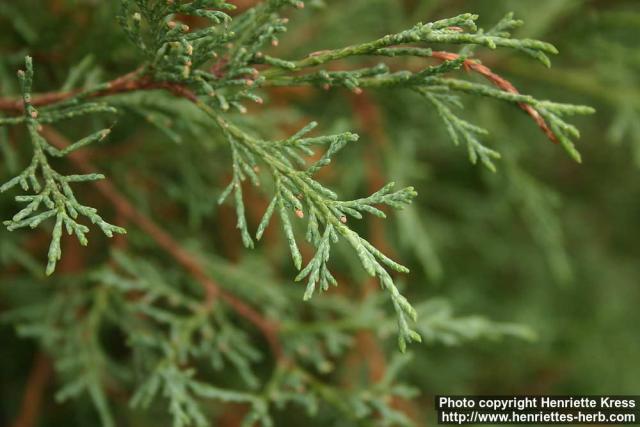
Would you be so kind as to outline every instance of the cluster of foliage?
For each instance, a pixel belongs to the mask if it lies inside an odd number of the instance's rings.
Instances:
[[[435,228],[422,218],[425,201],[415,207],[416,184],[437,209],[481,221],[503,200],[516,206],[533,237],[518,243],[528,249],[535,240],[542,248],[552,277],[565,284],[572,274],[556,212],[556,194],[520,166],[524,149],[504,144],[499,149],[486,144],[517,136],[497,120],[492,99],[514,106],[504,117],[522,117],[522,127],[561,146],[576,162],[582,160],[574,144],[581,134],[565,117],[594,113],[591,107],[547,101],[521,92],[486,64],[507,63],[511,72],[521,71],[526,80],[544,79],[556,46],[533,38],[511,37],[522,22],[509,13],[484,30],[477,25],[478,15],[464,14],[417,24],[397,18],[400,8],[387,1],[355,1],[346,6],[316,1],[267,0],[237,11],[238,2],[219,0],[123,0],[114,4],[59,5],[62,21],[90,16],[100,23],[62,59],[41,58],[37,51],[51,42],[46,28],[52,17],[30,12],[27,6],[0,5],[0,13],[11,21],[7,45],[24,47],[0,58],[0,146],[4,161],[1,212],[8,215],[0,242],[3,282],[11,283],[10,308],[4,318],[23,337],[33,338],[54,363],[59,384],[57,401],[90,399],[102,426],[120,425],[127,419],[153,424],[155,410],[169,411],[166,426],[210,425],[212,417],[235,426],[235,413],[245,426],[264,426],[312,422],[321,425],[412,425],[412,420],[398,402],[409,402],[425,384],[407,385],[398,375],[425,366],[403,354],[412,342],[456,344],[466,341],[507,336],[529,339],[535,335],[529,328],[475,316],[455,317],[447,300],[403,296],[408,269],[386,255],[401,250],[418,271],[414,284],[446,278],[473,283],[483,266],[456,277],[435,241],[453,228],[444,222]],[[467,242],[452,258],[464,265],[473,250],[504,259],[503,243],[470,226],[453,238]],[[601,95],[620,110],[609,134],[618,141],[634,131],[635,107],[621,107],[623,98]],[[419,158],[439,159],[451,191],[424,183],[426,166]],[[392,221],[399,227],[391,245],[376,221],[390,213],[388,208],[403,209]],[[480,163],[488,173],[460,161],[458,149],[436,144],[423,148],[425,138],[465,145],[471,163]],[[347,20],[374,16],[373,34],[349,35]],[[305,34],[312,19],[331,34],[316,40],[287,37],[285,32]],[[464,191],[477,180],[496,190],[488,202]],[[407,4],[408,16],[432,16],[436,3]],[[352,100],[364,137],[353,133],[344,99]],[[375,157],[386,154],[388,174],[404,185],[385,184]],[[537,144],[526,149],[542,160],[558,147]],[[39,260],[42,235],[47,237],[48,261],[44,273]],[[585,26],[620,24],[604,13]],[[381,129],[382,112],[390,117],[388,145]],[[349,371],[368,358],[362,379]],[[100,240],[84,222],[93,224],[107,237],[127,236]],[[624,51],[621,40],[593,40],[594,45],[609,43]],[[385,99],[378,112],[371,98],[378,91]],[[494,134],[470,122],[475,114]],[[44,229],[40,234],[11,232],[23,228]],[[395,334],[401,353],[387,344]],[[591,88],[582,78],[567,84]],[[235,241],[262,254],[238,250]],[[282,231],[271,230],[274,212]],[[344,42],[365,37],[373,41],[352,44]],[[539,270],[539,260],[521,268]],[[305,287],[291,286],[291,279],[305,282]],[[323,126],[308,120],[322,115]],[[558,7],[556,17],[572,10]],[[543,66],[533,72],[532,59]],[[18,67],[18,86],[11,74]],[[79,201],[89,199],[99,210]],[[636,65],[628,53],[630,71]],[[96,43],[105,45],[97,56]]]

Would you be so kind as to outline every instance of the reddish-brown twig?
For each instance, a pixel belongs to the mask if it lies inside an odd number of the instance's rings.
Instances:
[[[176,83],[154,81],[148,76],[140,75],[140,70],[136,70],[117,78],[107,83],[105,89],[87,93],[86,98],[97,98],[129,92],[160,89],[166,90],[179,97],[185,98],[195,102],[196,96],[188,88]],[[51,92],[33,96],[31,103],[36,107],[49,105],[64,101],[82,94],[83,90],[74,90],[66,92]],[[16,99],[0,98],[0,110],[7,111],[23,111],[23,103],[22,99]]]
[[[519,91],[507,80],[494,72],[489,68],[476,61],[470,59],[466,59],[463,64],[464,68],[468,71],[473,71],[483,76],[497,87],[507,92],[519,94]],[[534,120],[537,125],[553,143],[558,143],[558,140],[544,119],[536,109],[530,105],[525,103],[518,103],[519,107],[529,115]],[[443,51],[436,51],[432,52],[432,57],[445,61],[450,61],[458,59],[460,55],[451,52]]]
[[[11,427],[32,427],[36,425],[45,390],[53,374],[52,364],[48,357],[43,353],[37,353],[34,359],[34,363],[28,378],[19,414],[13,423]]]

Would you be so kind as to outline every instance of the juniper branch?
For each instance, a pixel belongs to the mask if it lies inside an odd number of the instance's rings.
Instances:
[[[400,348],[404,351],[407,343],[420,340],[420,336],[409,327],[409,320],[416,320],[415,312],[405,297],[401,295],[387,269],[403,273],[410,272],[407,268],[391,260],[348,226],[347,217],[362,218],[362,211],[380,217],[386,215],[373,205],[386,205],[400,209],[417,195],[412,186],[392,193],[393,182],[369,197],[351,201],[340,201],[335,193],[313,180],[312,175],[331,161],[332,156],[347,143],[358,139],[357,135],[349,133],[315,138],[302,137],[316,126],[314,122],[286,140],[278,142],[269,142],[256,139],[235,125],[223,119],[202,103],[202,108],[218,122],[222,131],[227,135],[234,151],[234,178],[218,202],[222,202],[233,190],[236,194],[235,201],[238,217],[238,227],[241,231],[246,246],[253,246],[245,220],[241,188],[245,175],[251,177],[255,184],[259,182],[255,172],[258,158],[268,167],[276,183],[275,194],[258,228],[257,237],[261,236],[277,208],[295,266],[299,271],[302,267],[302,258],[298,248],[289,216],[290,211],[299,219],[309,216],[306,239],[317,248],[315,256],[295,279],[300,280],[308,276],[308,281],[304,299],[310,299],[319,283],[321,290],[327,291],[330,284],[337,285],[327,266],[331,244],[336,243],[341,236],[351,245],[367,273],[379,280],[380,284],[389,294],[398,319]],[[329,147],[323,157],[305,170],[295,169],[294,164],[301,159],[294,149],[307,153],[311,153],[310,146],[326,143]],[[240,156],[240,146],[245,154]]]
[[[299,279],[309,276],[305,299],[311,296],[318,285],[324,290],[335,281],[326,265],[330,255],[330,243],[342,237],[353,247],[366,271],[377,278],[390,293],[400,326],[400,345],[420,339],[408,326],[407,318],[415,317],[414,311],[395,286],[387,269],[406,273],[406,268],[390,260],[345,224],[347,216],[361,218],[363,212],[382,215],[373,204],[385,204],[396,207],[409,202],[416,194],[411,187],[394,193],[387,187],[369,197],[352,201],[339,201],[334,193],[313,179],[311,175],[331,161],[332,156],[346,143],[358,137],[349,133],[324,137],[302,138],[310,127],[284,141],[270,142],[259,140],[231,123],[221,115],[233,108],[242,113],[246,112],[245,101],[262,102],[256,91],[260,87],[305,85],[344,86],[357,93],[364,88],[409,88],[423,95],[443,118],[455,142],[461,134],[467,143],[472,162],[478,158],[491,169],[498,153],[484,146],[474,135],[485,132],[456,116],[446,102],[456,103],[453,93],[460,92],[489,97],[517,104],[531,116],[550,139],[559,141],[576,160],[580,159],[571,139],[579,136],[577,129],[562,119],[563,115],[592,113],[590,108],[543,101],[518,93],[513,86],[487,68],[460,55],[409,45],[442,43],[515,49],[549,65],[547,54],[558,53],[553,45],[535,40],[511,38],[507,31],[519,24],[509,16],[487,33],[475,27],[476,15],[468,14],[425,24],[366,43],[311,54],[304,59],[289,61],[264,55],[260,50],[267,42],[277,45],[277,35],[285,31],[287,20],[278,14],[284,6],[302,7],[302,2],[290,0],[270,0],[233,20],[222,11],[232,9],[232,5],[221,0],[189,2],[160,2],[123,0],[118,20],[124,30],[147,59],[136,70],[112,81],[78,91],[47,94],[35,98],[24,103],[25,117],[1,119],[3,124],[27,123],[35,143],[36,161],[51,178],[47,182],[58,179],[45,165],[44,151],[53,156],[62,156],[104,137],[104,132],[90,136],[63,150],[56,150],[41,140],[37,131],[33,103],[52,106],[39,120],[46,123],[90,113],[110,111],[108,106],[90,103],[89,99],[133,91],[162,89],[192,102],[208,115],[227,137],[233,157],[233,179],[220,199],[234,192],[239,227],[244,245],[254,245],[244,215],[242,182],[247,178],[256,184],[260,182],[256,170],[258,160],[267,167],[276,183],[276,193],[258,229],[259,238],[275,210],[279,214],[296,268],[302,270]],[[444,62],[416,71],[391,71],[385,64],[356,70],[298,72],[351,57],[366,55],[385,57],[403,56],[432,57]],[[289,215],[291,211],[299,218],[309,216],[307,238],[318,250],[304,270]],[[60,254],[57,244],[65,217],[59,208],[28,220],[36,224],[57,213],[48,272],[52,271]],[[471,69],[488,78],[497,88],[443,76],[463,68]],[[319,161],[302,170],[302,155],[311,153],[310,146],[326,144],[330,147]],[[176,14],[198,16],[210,22],[209,26],[194,31],[176,20]],[[94,219],[106,234],[123,231],[109,226],[93,211],[79,205],[76,210]],[[96,174],[66,177],[71,182],[102,178]],[[15,101],[0,100],[0,108],[19,109]],[[23,181],[35,170],[31,166],[27,174],[8,182],[9,187]],[[20,218],[14,218],[14,227],[29,225]],[[79,226],[75,228],[81,242],[86,229]],[[65,222],[72,232],[74,222]],[[471,46],[462,50],[470,54]],[[253,68],[266,64],[266,69]]]
[[[92,173],[65,176],[55,171],[49,164],[48,156],[62,157],[70,152],[101,140],[109,134],[109,129],[103,129],[74,143],[64,150],[58,150],[51,146],[41,134],[42,123],[73,117],[77,115],[111,110],[99,106],[91,105],[83,110],[73,109],[50,114],[45,113],[41,116],[31,103],[31,89],[33,77],[33,70],[31,58],[27,57],[25,62],[26,70],[18,73],[23,95],[24,111],[24,119],[33,147],[33,155],[30,165],[23,171],[0,187],[0,193],[7,191],[19,184],[24,191],[33,190],[34,194],[26,196],[17,196],[16,201],[28,204],[3,225],[10,231],[25,227],[36,228],[44,221],[50,218],[56,218],[48,254],[47,275],[52,274],[62,253],[60,243],[64,227],[69,235],[74,234],[83,246],[89,242],[85,236],[90,229],[76,221],[78,216],[82,215],[98,226],[106,236],[112,237],[114,233],[124,234],[125,230],[104,221],[94,208],[87,207],[78,202],[69,183],[92,181],[103,179],[103,175]],[[45,212],[37,213],[41,206],[46,208]]]

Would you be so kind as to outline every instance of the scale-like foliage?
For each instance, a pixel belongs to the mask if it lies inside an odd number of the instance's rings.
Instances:
[[[41,134],[43,125],[93,113],[115,113],[115,109],[105,104],[89,103],[40,112],[31,104],[32,94],[33,70],[32,59],[28,56],[25,62],[26,70],[17,71],[23,95],[24,109],[24,117],[0,120],[0,125],[25,123],[33,148],[33,157],[28,167],[0,187],[0,194],[18,185],[25,191],[33,190],[33,195],[16,196],[16,201],[28,204],[3,225],[10,231],[25,227],[36,228],[44,221],[50,218],[55,218],[46,271],[49,276],[54,272],[56,264],[62,255],[60,243],[64,227],[69,235],[74,234],[82,245],[87,245],[88,241],[85,235],[90,231],[87,227],[76,221],[79,215],[84,216],[99,227],[106,236],[112,237],[114,233],[125,233],[124,229],[108,223],[98,214],[96,209],[78,203],[70,184],[105,179],[101,174],[62,175],[54,170],[49,163],[48,156],[63,157],[76,150],[100,141],[109,135],[110,129],[100,130],[73,143],[61,150],[54,147]],[[41,207],[45,208],[44,212],[37,213]]]
[[[117,132],[118,124],[101,125],[107,117],[135,127],[144,122],[161,132],[163,146],[135,146],[138,166],[126,156],[110,158],[113,170],[134,169],[131,175],[113,178],[135,202],[131,204],[108,183],[100,188],[121,216],[143,229],[126,251],[114,251],[108,262],[73,279],[52,277],[61,283],[39,305],[10,315],[22,335],[38,339],[55,359],[64,385],[57,395],[61,401],[84,394],[90,396],[104,426],[119,425],[110,408],[108,391],[114,384],[127,389],[131,410],[146,410],[164,404],[175,427],[210,425],[209,412],[218,405],[235,404],[243,406],[244,425],[274,426],[274,412],[297,405],[312,417],[326,412],[329,424],[338,419],[384,426],[411,425],[411,420],[392,404],[393,399],[413,398],[416,389],[397,383],[398,371],[410,358],[395,356],[384,375],[368,384],[345,388],[332,382],[337,359],[347,357],[357,343],[353,333],[369,329],[385,337],[396,331],[401,352],[412,342],[456,344],[469,340],[513,336],[530,340],[534,334],[525,327],[489,321],[481,316],[454,317],[447,302],[427,301],[414,308],[401,291],[400,276],[410,271],[361,230],[364,220],[386,218],[390,209],[405,209],[418,197],[415,187],[381,183],[361,197],[341,197],[344,186],[325,183],[342,156],[365,139],[337,124],[333,133],[316,133],[316,121],[280,138],[260,124],[276,112],[260,109],[281,87],[345,88],[355,96],[377,90],[400,93],[438,116],[454,145],[465,144],[471,161],[494,171],[500,170],[501,150],[484,145],[489,132],[457,114],[468,103],[485,97],[510,104],[527,113],[546,138],[561,145],[576,161],[582,160],[575,146],[580,131],[564,117],[594,113],[591,107],[553,102],[522,94],[473,55],[482,48],[511,52],[551,67],[549,56],[559,53],[553,45],[539,40],[514,38],[510,33],[523,23],[509,14],[487,31],[477,27],[478,16],[468,13],[415,26],[361,43],[312,52],[298,60],[276,56],[279,44],[290,24],[291,9],[303,9],[306,3],[296,0],[266,0],[238,14],[234,3],[221,0],[120,0],[117,12],[105,6],[135,50],[133,68],[122,76],[103,82],[95,66],[101,58],[88,55],[73,68],[55,93],[31,94],[34,76],[31,56],[27,56],[25,70],[18,73],[22,97],[1,96],[0,145],[7,170],[14,176],[0,187],[1,194],[19,186],[31,194],[15,196],[16,202],[28,204],[4,223],[9,231],[53,223],[46,273],[51,276],[62,256],[63,230],[86,246],[89,220],[109,237],[126,230],[105,221],[96,209],[80,204],[70,184],[103,180],[102,173],[63,174],[54,170],[54,157],[87,167],[89,158],[77,155]],[[266,239],[269,224],[276,217],[296,271],[294,280],[305,283],[303,291],[280,283],[262,262],[235,265],[216,257],[205,226],[216,211],[211,201],[224,178],[217,204],[232,201],[239,238],[247,249]],[[513,158],[506,156],[506,177],[512,181],[510,195],[541,243],[563,257],[557,224],[548,220],[549,191],[513,165]],[[411,205],[398,220],[406,240],[432,278],[443,274],[417,209]],[[335,272],[339,263],[356,264],[385,291],[359,302],[352,294],[311,297],[351,278]],[[180,245],[144,215],[160,214],[175,208],[151,197],[156,189],[187,210],[188,221],[177,221],[171,233],[180,234]],[[73,143],[62,144],[49,127],[72,119],[99,129]],[[33,150],[31,163],[20,172],[21,159],[8,141],[8,126],[25,127]],[[2,240],[2,261],[34,269],[34,262],[14,240]],[[265,192],[267,201],[256,220],[247,201],[255,192],[247,183]],[[266,373],[264,344],[239,319],[257,327],[269,345],[276,365]],[[396,175],[409,183],[414,177],[404,169],[413,160],[410,153],[397,153]],[[126,354],[113,354],[103,341],[111,333],[127,344]],[[21,18],[14,21],[25,40],[38,37]],[[160,248],[185,268],[180,271],[159,252]],[[206,379],[210,372],[226,375],[219,384]],[[611,130],[614,136],[629,131],[623,122]],[[10,6],[0,6],[0,13],[19,16]],[[236,239],[228,229],[222,239],[230,243]],[[566,265],[556,263],[558,275],[566,275]],[[7,66],[0,57],[0,83]],[[395,317],[386,316],[388,306],[393,308]],[[115,154],[126,142],[116,141]]]

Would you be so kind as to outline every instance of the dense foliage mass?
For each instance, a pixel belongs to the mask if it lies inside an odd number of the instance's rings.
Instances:
[[[593,393],[630,391],[634,381],[618,374],[606,381],[583,373],[615,363],[629,367],[640,349],[631,342],[632,304],[638,298],[635,236],[625,230],[633,223],[636,166],[640,166],[637,79],[638,58],[632,42],[640,22],[634,3],[570,0],[469,2],[368,0],[326,1],[123,0],[115,2],[35,0],[0,3],[0,206],[5,228],[0,231],[0,274],[5,343],[2,418],[17,426],[56,425],[74,412],[77,425],[195,426],[216,425],[423,425],[431,416],[429,395],[448,392]],[[605,339],[626,345],[613,355],[594,341]],[[505,342],[448,349],[444,347],[505,337]],[[31,368],[21,356],[36,354]],[[605,140],[626,144],[614,150]],[[472,6],[480,15],[462,12]]]

